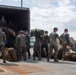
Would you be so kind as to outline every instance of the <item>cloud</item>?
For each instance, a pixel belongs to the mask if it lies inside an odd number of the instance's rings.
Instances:
[[[57,27],[59,28],[59,32],[57,33],[61,34],[65,28],[68,28],[74,38],[75,38],[76,40],[75,35],[72,34],[72,32],[75,33],[75,31],[76,25],[75,27],[76,21],[76,15],[75,17],[76,13],[76,12],[72,10],[76,8],[75,7],[73,4],[72,6],[70,0],[54,0],[55,1],[53,2],[57,2],[59,6],[57,6],[57,7],[52,4],[51,5],[51,1],[53,1],[53,0],[48,0],[42,1],[44,0],[39,0],[35,1],[37,0],[32,0],[35,4],[36,2],[38,6],[35,6],[31,8],[31,29],[40,28],[41,29],[48,30],[50,34],[50,32],[54,29],[52,28]]]
[[[64,27],[68,28],[70,32],[76,32],[76,17],[70,20],[66,23],[64,23]]]
[[[59,3],[60,6],[69,5],[70,4],[70,0],[60,0]]]
[[[6,5],[15,6],[20,6],[21,4],[21,0],[6,0],[8,1],[4,0],[0,0],[0,4],[2,5]]]
[[[75,12],[76,8],[76,4],[75,6],[76,0],[23,0],[23,6],[25,7],[29,7],[30,9],[30,13],[31,21],[30,19],[31,23],[30,22],[31,26],[31,29],[40,28],[38,29],[43,29],[49,31],[49,33],[52,32],[52,31],[54,27],[58,27],[59,31],[58,32],[59,34],[63,33],[64,29],[67,28],[69,29],[70,35],[76,39],[76,37],[75,33],[76,29],[75,30],[76,26],[76,10]],[[5,0],[1,0],[3,1],[0,0],[1,2],[0,1],[0,5],[1,3],[5,4],[12,5],[20,6],[20,1],[22,0],[9,0],[7,3]]]
[[[20,0],[13,0],[16,1],[22,1]]]

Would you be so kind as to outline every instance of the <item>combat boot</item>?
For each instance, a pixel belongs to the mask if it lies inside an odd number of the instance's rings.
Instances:
[[[49,59],[46,60],[49,62]]]
[[[49,58],[47,58],[48,63],[49,62]]]
[[[62,58],[62,62],[63,61],[66,59]]]
[[[54,62],[59,62],[59,60],[58,59],[54,59]]]
[[[3,63],[6,63],[6,60],[3,60]]]
[[[42,59],[38,58],[39,61],[42,61],[40,60]]]

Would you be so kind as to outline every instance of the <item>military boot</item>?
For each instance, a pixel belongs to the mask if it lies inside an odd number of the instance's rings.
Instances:
[[[3,63],[6,63],[6,60],[3,60]]]
[[[41,58],[38,58],[39,61],[41,61]]]
[[[62,62],[63,61],[66,59],[62,58]]]
[[[54,62],[59,62],[59,60],[58,59],[54,59]]]
[[[49,59],[46,60],[49,62]]]
[[[49,62],[49,57],[47,57],[47,61]]]

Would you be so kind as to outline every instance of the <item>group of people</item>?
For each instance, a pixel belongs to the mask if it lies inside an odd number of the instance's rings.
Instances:
[[[6,36],[5,32],[2,31],[2,28],[4,31],[4,26],[5,28],[7,24],[5,18],[4,20],[4,16],[3,15],[0,21],[0,50],[2,53],[3,63],[7,63],[6,62],[5,49],[4,51],[6,40]]]
[[[52,34],[51,32],[49,36],[47,31],[46,30],[43,36],[41,37],[41,41],[40,41],[36,39],[34,46],[34,50],[35,48],[34,53],[34,57],[36,52],[38,49],[38,56],[39,60],[41,60],[42,54],[44,49],[45,49],[47,58],[47,61],[49,61],[49,57],[50,59],[49,54],[50,53],[52,53],[53,48],[54,50],[54,62],[58,62],[57,56],[58,54],[58,47],[56,39],[57,37],[60,41],[60,43],[63,47],[62,54],[62,58],[64,61],[65,57],[65,53],[67,49],[66,45],[67,47],[67,45],[71,45],[68,32],[68,29],[65,29],[63,34],[60,35],[60,38],[59,36],[56,32],[58,31],[58,28],[54,28]],[[16,44],[15,42],[16,48],[19,50],[17,50],[19,54],[20,59],[18,60],[26,60],[27,58],[26,54],[27,56],[26,52],[28,52],[28,58],[30,58],[30,36],[28,35],[28,31],[24,31],[22,30],[20,31],[19,31],[17,36],[16,37]],[[6,43],[6,34],[2,31],[2,27],[0,24],[0,50],[2,51],[3,63],[6,63],[6,59],[5,52],[4,48]],[[35,61],[35,58],[34,59]]]
[[[38,52],[38,60],[42,60],[41,59],[43,52],[44,48],[45,49],[47,58],[47,61],[49,61],[50,56],[50,52],[51,54],[53,49],[54,49],[54,62],[58,62],[57,56],[58,54],[58,47],[56,39],[57,37],[60,41],[60,43],[63,47],[62,54],[62,58],[64,61],[65,57],[65,53],[67,49],[66,45],[67,47],[67,45],[71,45],[68,32],[68,29],[64,29],[64,34],[63,32],[60,36],[57,34],[58,28],[54,27],[56,28],[54,28],[52,34],[51,32],[49,36],[48,33],[48,31],[46,31],[45,30],[44,35],[37,37],[35,35],[36,40],[34,46],[34,53],[33,56],[35,61],[36,52],[37,54]],[[28,52],[28,57],[29,59],[31,54],[30,53],[30,37],[28,33],[28,31],[25,31],[21,30],[17,33],[19,34],[15,36],[15,40],[14,44],[16,46],[14,46],[17,50],[19,54],[20,59],[18,60],[26,60],[27,59],[26,52]],[[7,24],[5,18],[4,20],[4,16],[2,16],[2,19],[0,21],[0,49],[2,53],[3,63],[6,63],[6,61],[5,48],[4,50],[6,43],[6,38],[7,40],[6,33],[2,30],[5,29]],[[11,41],[14,41],[14,40],[11,39]]]
[[[6,22],[4,15],[1,17],[1,20],[0,20],[0,50],[2,52],[2,59],[3,59],[3,63],[6,63],[6,50],[5,50],[5,47],[13,47],[15,50],[17,50],[18,53],[20,58],[19,60],[21,60],[23,59],[26,60],[26,48],[28,53],[28,58],[30,58],[30,50],[29,49],[30,48],[30,37],[29,38],[28,31],[26,30],[25,31],[20,30],[20,31],[16,32],[17,34],[11,34],[13,30],[12,28],[13,28],[13,24],[11,23],[11,21],[9,22],[9,24],[7,25],[7,22]],[[8,28],[10,28],[9,32],[10,31],[10,34],[8,33]],[[11,30],[11,31],[10,31]]]
[[[34,56],[36,56],[36,51],[38,51],[38,60],[41,60],[41,58],[43,54],[43,51],[45,49],[46,52],[46,56],[47,56],[47,61],[49,61],[50,56],[53,50],[54,50],[54,62],[58,62],[59,61],[57,57],[58,54],[58,45],[56,39],[58,38],[60,40],[60,43],[63,46],[63,49],[62,49],[62,60],[64,60],[65,59],[65,53],[67,51],[67,45],[71,46],[71,43],[70,43],[70,38],[68,33],[68,29],[64,29],[64,32],[60,36],[57,34],[58,28],[55,27],[53,30],[53,32],[52,33],[50,33],[50,35],[48,35],[48,31],[45,31],[43,36],[40,37],[43,39],[41,41],[39,40],[39,38],[36,38],[35,46],[34,46]],[[35,57],[34,57],[34,60],[35,60]],[[42,43],[40,44],[40,43]],[[40,42],[39,41],[40,41]]]
[[[14,45],[15,45],[15,46],[14,50],[15,48],[19,56],[19,60],[26,60],[26,52],[28,52],[28,58],[30,58],[30,38],[28,34],[28,31],[26,31],[20,30],[18,33],[18,34],[15,39]],[[2,53],[2,54],[3,63],[6,63],[6,53],[5,49],[6,43],[6,38],[7,40],[5,32],[3,31],[2,30],[3,27],[0,25],[0,49]],[[13,39],[10,41],[14,41]]]
[[[18,60],[26,60],[27,59],[26,52],[28,52],[28,58],[30,58],[30,38],[28,34],[28,31],[21,31],[23,30],[19,31],[19,33],[16,38],[16,45],[18,50],[17,50],[19,54],[20,59]]]

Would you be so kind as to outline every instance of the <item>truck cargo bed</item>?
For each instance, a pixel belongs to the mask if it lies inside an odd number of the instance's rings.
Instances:
[[[14,24],[14,28],[18,28],[15,30],[18,31],[22,29],[23,30],[28,30],[29,32],[30,28],[30,12],[29,8],[27,8],[21,7],[23,8],[19,7],[9,6],[0,5],[0,18],[1,20],[1,16],[4,15],[5,17],[5,19],[8,25],[9,21],[12,21]]]

